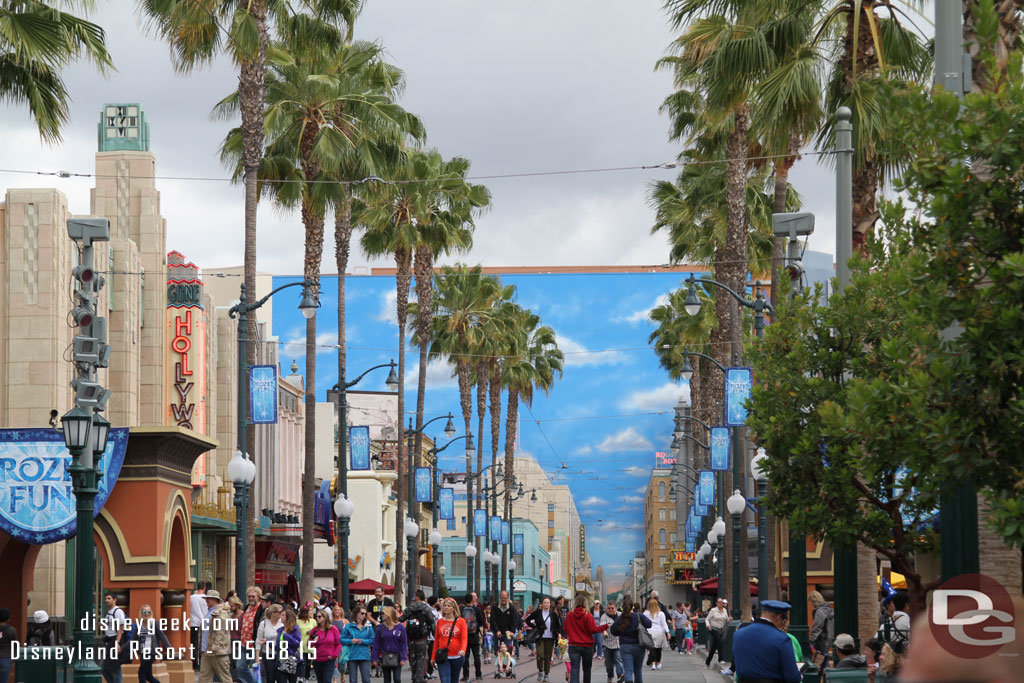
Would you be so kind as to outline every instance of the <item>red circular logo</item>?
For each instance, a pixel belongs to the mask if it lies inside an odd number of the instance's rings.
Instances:
[[[983,574],[961,574],[947,581],[933,592],[928,614],[930,629],[937,642],[949,653],[964,659],[978,659],[994,654],[1005,645],[1015,640],[1015,616],[1012,598],[999,582]]]

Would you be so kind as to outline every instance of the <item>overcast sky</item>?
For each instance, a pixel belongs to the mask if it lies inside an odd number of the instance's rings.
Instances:
[[[607,0],[511,1],[447,0],[428,3],[412,0],[369,0],[355,32],[362,38],[381,41],[409,81],[402,105],[424,118],[429,142],[446,156],[461,155],[472,160],[472,175],[572,170],[657,164],[672,160],[680,149],[666,140],[667,122],[656,110],[671,88],[670,75],[652,70],[672,36],[657,1],[618,3]],[[99,112],[105,102],[141,102],[148,116],[159,176],[218,178],[227,175],[217,158],[217,148],[229,125],[210,121],[210,107],[237,85],[234,70],[226,60],[185,77],[172,72],[167,48],[144,32],[132,3],[101,0],[92,18],[106,28],[116,70],[104,80],[87,64],[68,69],[67,81],[74,103],[62,146],[43,146],[23,106],[0,105],[0,124],[5,134],[2,169],[92,172]],[[478,221],[474,250],[463,260],[491,265],[547,265],[660,264],[667,260],[666,239],[651,235],[652,212],[645,203],[645,188],[651,180],[673,178],[674,170],[615,172],[488,180],[494,207]],[[171,248],[181,250],[203,267],[238,265],[242,259],[242,189],[222,182],[165,179],[158,182]],[[262,205],[259,217],[258,268],[281,275],[302,271],[302,231],[298,216]],[[832,252],[834,180],[813,158],[798,163],[792,179],[819,220],[809,248]],[[0,187],[59,187],[71,197],[72,212],[88,213],[90,180],[0,173]],[[334,272],[333,255],[328,252],[323,272]],[[355,266],[369,263],[357,250],[351,261]]]

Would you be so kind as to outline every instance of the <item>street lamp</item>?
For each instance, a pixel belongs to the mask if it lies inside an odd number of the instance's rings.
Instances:
[[[760,446],[751,462],[751,472],[756,482],[758,507],[758,577],[759,595],[763,596],[762,591],[766,591],[767,583],[773,579],[769,576],[768,568],[767,545],[767,527],[765,499],[767,493],[768,475],[766,468],[768,457],[764,448]]]
[[[711,563],[708,559],[712,551],[710,543],[706,539],[700,548],[701,561],[704,561],[704,568],[707,569]],[[708,578],[706,575],[704,578]]]
[[[732,516],[733,548],[732,569],[732,585],[734,604],[734,611],[738,610],[740,602],[741,581],[739,565],[740,543],[740,520],[746,505],[746,501],[739,489],[735,489],[732,496],[727,500],[727,508]]]
[[[428,536],[429,542],[432,547],[432,561],[431,565],[433,569],[432,576],[432,595],[436,597],[439,593],[439,586],[437,570],[438,570],[439,551],[439,547],[442,541],[442,536],[436,525],[436,519],[435,517],[434,526]],[[433,514],[436,515],[436,509]]]
[[[412,517],[407,517],[404,526],[404,534],[407,540],[407,549],[409,561],[408,570],[409,575],[407,596],[409,600],[412,600],[415,594],[415,589],[417,577],[418,562],[414,562],[415,544],[419,531],[419,527]]]
[[[475,545],[471,542],[468,542],[464,550],[467,562],[467,589],[466,591],[467,595],[472,592],[473,592],[471,583],[471,579],[473,575],[474,565],[474,559],[477,553]]]
[[[236,450],[240,453],[245,453],[247,446],[246,435],[249,417],[249,392],[247,384],[249,367],[247,362],[248,330],[248,314],[260,308],[276,294],[285,289],[299,286],[303,288],[299,308],[306,320],[313,317],[319,305],[312,291],[316,284],[311,280],[306,280],[288,283],[274,289],[259,300],[248,303],[245,283],[241,283],[239,301],[228,310],[229,318],[238,318],[237,337],[238,363],[237,390],[237,445]],[[243,574],[240,578],[236,576],[236,585],[239,596],[244,596],[247,576]],[[243,531],[242,543],[240,547],[236,540],[236,548],[241,547],[241,556],[245,555],[245,529],[238,529],[236,521],[236,535]],[[246,565],[244,559],[240,565],[236,565],[236,572],[240,566],[243,570]],[[306,510],[304,515],[313,515],[313,510]],[[238,497],[238,486],[236,486],[236,508]],[[248,499],[246,490],[246,498],[243,502],[247,505]],[[243,513],[239,510],[235,515]]]
[[[684,302],[684,309],[688,315],[695,316],[699,313],[702,307],[702,303],[696,293],[696,283],[715,285],[729,294],[741,305],[754,311],[754,326],[756,334],[759,338],[763,336],[764,322],[764,311],[773,312],[771,304],[765,300],[760,288],[760,282],[755,282],[756,296],[754,301],[749,301],[725,284],[706,278],[696,278],[692,273],[685,281],[688,287],[686,298]]]
[[[236,510],[236,592],[240,596],[245,594],[247,581],[247,559],[245,549],[247,533],[249,498],[250,487],[255,478],[256,472],[256,467],[240,450],[236,450],[234,457],[229,462],[227,468],[228,477],[234,483],[234,503]]]
[[[715,540],[711,543],[717,542],[720,547],[718,566],[718,574],[719,594],[724,596],[725,592],[724,580],[725,572],[725,538],[726,526],[721,516],[718,516],[712,528],[715,533]]]
[[[509,592],[511,597],[514,593],[513,587],[514,581],[514,574],[517,567],[517,563],[514,559],[510,559],[507,564],[508,568],[509,584]]]
[[[433,446],[427,453],[428,459],[431,465],[432,525],[436,532],[439,520],[438,481],[437,470],[438,454],[456,442],[462,440],[466,440],[467,456],[473,447],[472,434],[469,434],[454,438],[455,429],[450,416],[444,432],[451,440],[442,447]],[[439,559],[437,547],[440,543],[440,539],[434,546],[434,558],[433,562],[434,570],[433,582],[435,590],[434,594],[437,595],[439,588],[438,572]],[[438,532],[438,540],[441,534]]]
[[[72,489],[76,497],[76,559],[75,616],[75,639],[83,653],[92,651],[95,643],[94,630],[81,628],[92,614],[95,572],[94,553],[94,507],[97,490],[98,469],[93,465],[106,449],[106,437],[109,431],[109,423],[98,415],[76,406],[61,417],[64,440],[73,460],[68,470],[72,478]],[[74,680],[78,683],[100,683],[101,671],[92,657],[83,656],[74,662]],[[97,417],[106,424],[107,430],[99,429],[95,422]],[[103,431],[102,434],[93,435],[93,431]]]

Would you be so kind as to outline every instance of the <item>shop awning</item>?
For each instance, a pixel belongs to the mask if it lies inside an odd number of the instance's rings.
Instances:
[[[357,582],[350,583],[349,592],[355,594],[373,594],[378,587],[383,589],[384,594],[394,595],[394,586],[387,585],[370,579],[365,579]]]
[[[696,586],[696,590],[700,593],[705,594],[718,594],[718,580],[717,577],[705,580]],[[758,585],[750,581],[750,596],[758,596]]]

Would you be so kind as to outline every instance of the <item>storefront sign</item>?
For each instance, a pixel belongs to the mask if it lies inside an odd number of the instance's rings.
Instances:
[[[730,432],[728,428],[724,427],[712,427],[710,431],[710,463],[712,471],[727,471],[730,467]]]
[[[256,365],[249,368],[250,420],[251,424],[276,424],[278,420],[278,402],[277,365]]]
[[[579,560],[582,564],[586,562],[586,527],[582,523],[579,527]]]
[[[0,430],[0,530],[25,543],[32,544],[50,543],[74,536],[76,532],[76,499],[72,491],[72,482],[69,470],[73,461],[60,432],[47,428]],[[103,474],[99,479],[94,514],[98,514],[107,501],[120,473],[128,438],[128,428],[116,428],[109,431],[107,448],[98,464]]]
[[[441,488],[438,493],[439,503],[439,518],[449,520],[454,523],[454,488]],[[450,524],[449,528],[453,528]]]
[[[416,502],[423,503],[428,503],[432,502],[431,478],[431,467],[420,467],[415,469],[415,474],[414,478],[415,484],[415,496]]]
[[[487,515],[486,510],[480,509],[476,509],[474,512],[473,522],[474,530],[474,535],[477,536],[486,537],[487,533]]]
[[[168,385],[168,423],[206,434],[205,414],[206,382],[206,325],[202,303],[203,292],[199,269],[194,263],[188,262],[180,252],[172,251],[167,254],[167,325],[169,342]]]
[[[677,464],[677,459],[676,457],[665,452],[655,452],[656,460],[655,466],[659,468]]]
[[[747,409],[744,403],[750,398],[753,384],[752,369],[748,367],[730,367],[725,369],[725,409],[727,426],[744,426],[747,416]]]
[[[349,431],[348,440],[351,460],[350,467],[351,470],[370,470],[370,439],[368,426],[350,426]]]
[[[527,589],[527,585],[525,581],[517,579],[513,582],[512,587],[514,592],[525,592]]]

